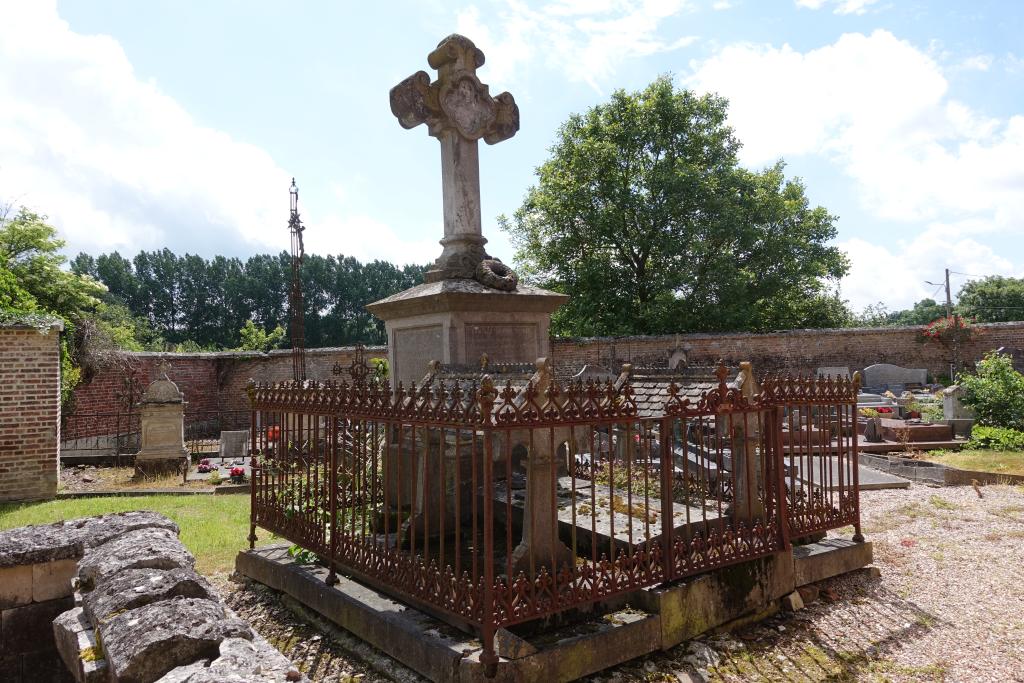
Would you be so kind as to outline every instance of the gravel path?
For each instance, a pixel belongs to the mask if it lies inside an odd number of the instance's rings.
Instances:
[[[819,584],[821,598],[796,613],[784,613],[730,634],[709,638],[636,660],[588,678],[594,682],[714,680],[718,681],[956,681],[987,682],[1024,681],[1024,487],[936,488],[914,485],[907,489],[862,493],[864,535],[874,543],[875,565],[882,571],[879,579],[864,570]],[[230,604],[317,681],[421,681],[406,668],[307,612],[301,615],[271,590],[222,582]]]

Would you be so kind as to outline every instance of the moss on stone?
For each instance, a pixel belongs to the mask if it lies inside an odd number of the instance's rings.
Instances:
[[[102,648],[98,643],[97,645],[84,648],[80,654],[80,659],[84,661],[91,662],[100,660],[104,658]]]

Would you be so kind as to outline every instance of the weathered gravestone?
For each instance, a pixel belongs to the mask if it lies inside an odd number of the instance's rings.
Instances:
[[[227,460],[239,464],[243,464],[244,460],[248,453],[250,440],[248,430],[238,430],[236,431],[222,431],[220,435],[219,446],[219,455],[222,461]]]
[[[927,369],[910,369],[885,363],[872,365],[864,369],[862,374],[864,389],[869,392],[882,393],[890,391],[898,395],[910,386],[924,386],[927,382]]]
[[[997,353],[1010,356],[1013,367],[1016,371],[1024,373],[1024,349],[1007,347],[1001,347],[995,351]]]
[[[164,372],[162,377],[152,382],[146,390],[140,403],[141,429],[141,448],[135,458],[136,476],[152,476],[183,471],[188,466],[189,454],[184,444],[184,395]]]
[[[961,399],[963,391],[959,385],[954,385],[943,390],[943,422],[951,426],[955,435],[969,438],[975,417],[973,410],[963,404]]]

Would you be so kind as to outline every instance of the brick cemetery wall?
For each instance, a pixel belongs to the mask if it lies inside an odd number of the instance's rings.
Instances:
[[[926,368],[932,377],[948,374],[952,356],[952,345],[922,340],[920,326],[912,327],[815,330],[794,330],[763,334],[738,333],[730,334],[695,334],[609,338],[569,338],[553,340],[553,357],[558,366],[579,368],[585,363],[606,364],[612,352],[619,362],[663,364],[671,351],[682,347],[687,353],[689,362],[694,365],[710,365],[721,359],[731,364],[751,360],[757,372],[813,372],[820,367],[848,367],[852,372],[877,363],[888,363],[909,368]],[[986,352],[1002,347],[1024,347],[1024,322],[979,324],[971,338],[962,344],[961,359],[968,366],[981,359]]]
[[[60,429],[60,322],[56,322],[42,331],[34,327],[20,326],[0,327],[0,438],[0,501],[45,499],[55,496],[58,482],[58,449]]]
[[[819,367],[848,367],[854,371],[878,363],[889,363],[909,368],[926,368],[933,378],[948,373],[952,355],[951,345],[921,340],[921,327],[818,330],[795,330],[764,334],[695,334],[609,338],[568,338],[552,340],[553,358],[559,367],[578,368],[586,363],[605,364],[612,352],[620,362],[663,364],[672,350],[684,348],[692,365],[708,365],[723,359],[732,364],[750,359],[758,372],[813,372]],[[248,402],[244,391],[249,378],[269,382],[291,379],[292,371],[291,351],[281,350],[268,353],[226,352],[180,354],[168,353],[140,353],[126,354],[136,366],[142,389],[157,376],[159,364],[166,362],[170,367],[169,374],[186,396],[188,415],[201,412],[234,411],[247,423]],[[962,359],[966,365],[978,361],[986,352],[1001,347],[1024,348],[1024,322],[977,325],[973,336],[962,345]],[[122,378],[117,370],[99,373],[75,391],[75,413],[111,410]],[[307,349],[307,376],[313,379],[332,379],[335,364],[348,368],[354,357],[355,347]],[[386,357],[386,347],[367,347],[367,357]]]
[[[267,353],[247,352],[164,353],[146,352],[124,354],[125,363],[116,363],[98,372],[75,390],[73,408],[76,416],[116,412],[125,372],[122,368],[129,367],[136,378],[140,394],[150,382],[158,378],[161,366],[168,365],[168,375],[184,394],[186,402],[186,423],[204,420],[213,415],[220,415],[222,428],[246,428],[249,420],[249,405],[245,390],[250,378],[264,382],[284,381],[292,378],[292,359],[290,351],[280,350]],[[347,370],[355,357],[356,347],[309,349],[306,354],[307,378],[323,380],[335,378],[332,371],[336,364]],[[110,430],[111,420],[98,420],[86,424],[76,423],[76,436],[97,436]],[[386,347],[367,347],[366,358],[386,358]],[[347,372],[341,378],[348,379]]]

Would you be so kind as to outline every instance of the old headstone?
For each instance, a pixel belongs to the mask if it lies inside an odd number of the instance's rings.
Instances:
[[[952,427],[955,436],[969,437],[975,418],[974,412],[968,407],[962,403],[961,398],[963,391],[959,385],[954,385],[943,390],[943,422]]]
[[[184,443],[184,395],[164,372],[162,377],[152,382],[146,390],[140,403],[141,431],[141,448],[135,457],[135,469],[137,475],[149,476],[181,471],[188,466],[189,455]]]
[[[927,369],[909,369],[894,365],[882,363],[869,366],[862,372],[863,382],[866,391],[880,393],[890,391],[898,395],[908,388],[915,386],[924,386],[927,382]]]
[[[1013,368],[1017,371],[1024,373],[1024,349],[1009,347],[1001,347],[996,349],[996,353],[1010,356]]]
[[[222,431],[220,435],[219,446],[219,455],[222,461],[227,460],[232,462],[243,461],[249,452],[249,444],[250,442],[248,430],[239,430],[237,431]]]
[[[369,311],[386,322],[392,384],[420,382],[425,364],[434,359],[446,364],[472,364],[486,353],[492,363],[523,363],[550,354],[549,330],[550,314],[568,298],[564,295],[518,283],[514,272],[485,253],[481,222],[478,140],[493,144],[512,138],[519,129],[519,110],[509,92],[492,97],[475,72],[484,64],[484,54],[468,39],[457,34],[446,37],[428,57],[428,64],[438,72],[434,83],[425,71],[417,72],[394,87],[390,94],[391,110],[405,129],[426,124],[428,133],[440,142],[444,235],[441,243],[443,251],[425,276],[425,283],[366,306]]]

